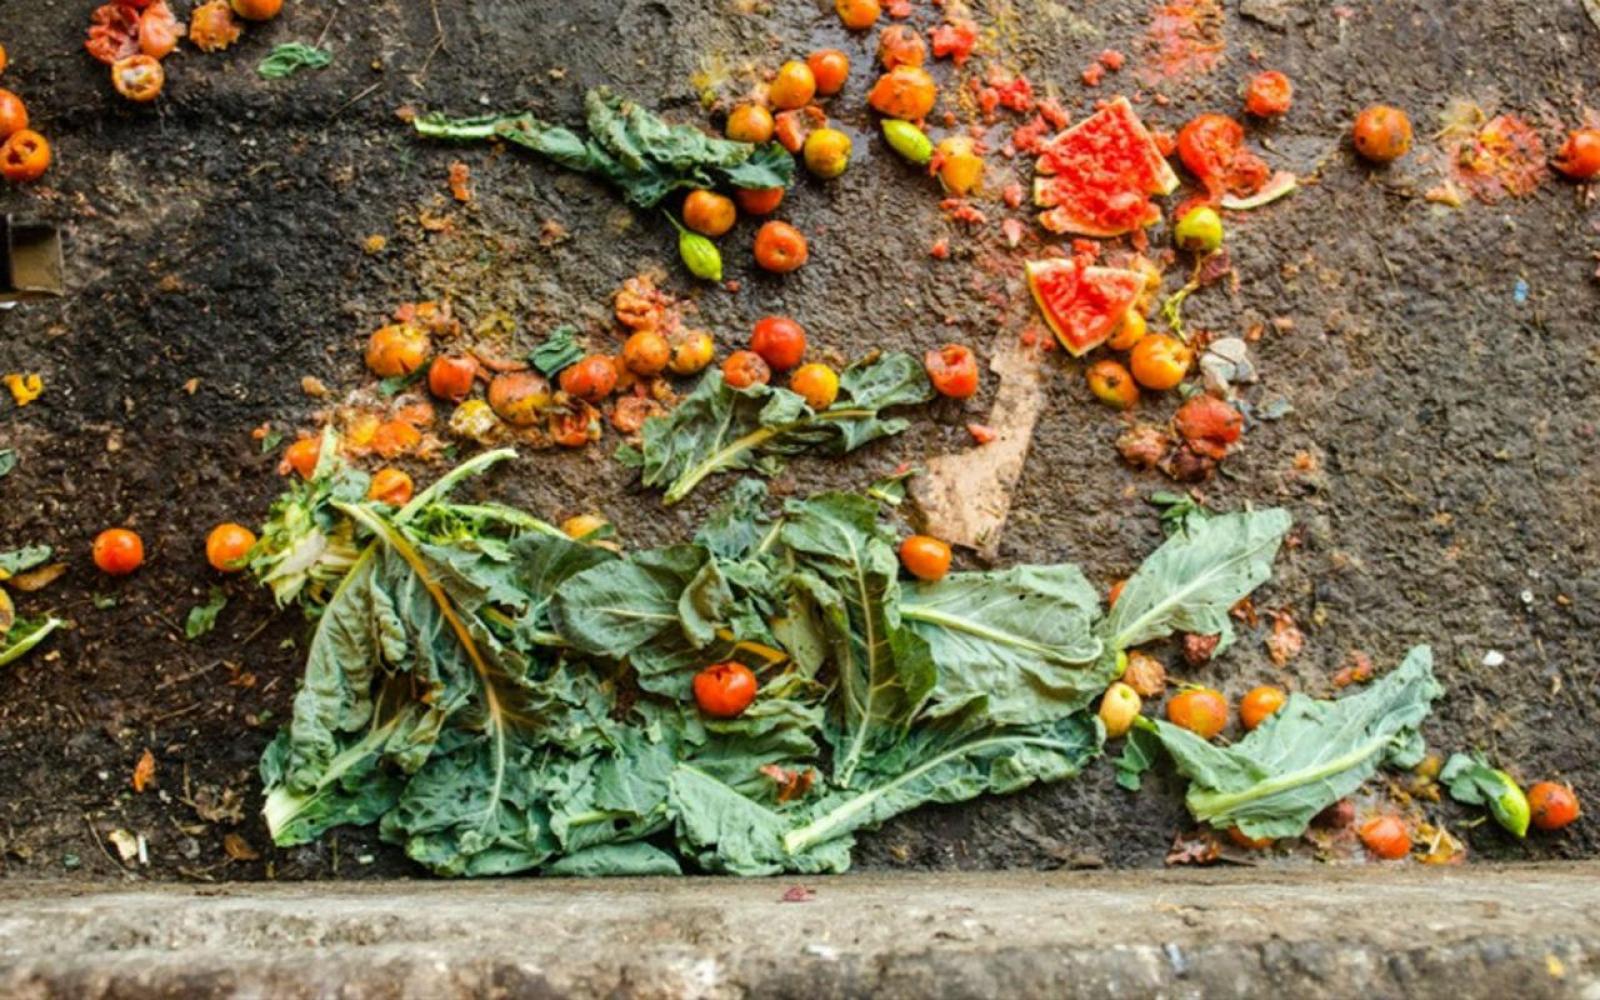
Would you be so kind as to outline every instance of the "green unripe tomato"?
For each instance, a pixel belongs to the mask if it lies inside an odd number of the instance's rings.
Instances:
[[[1217,211],[1209,206],[1201,206],[1191,210],[1178,221],[1174,234],[1176,243],[1180,249],[1208,255],[1219,249],[1223,241],[1224,233],[1222,221]]]

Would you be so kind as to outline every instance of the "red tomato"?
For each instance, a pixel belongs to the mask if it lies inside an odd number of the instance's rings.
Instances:
[[[597,403],[609,396],[616,387],[617,373],[615,362],[609,356],[596,354],[586,357],[562,371],[559,378],[560,389],[570,395],[590,403]]]
[[[96,59],[109,65],[139,53],[139,15],[135,7],[120,3],[107,3],[96,9],[90,16],[90,25],[85,45],[89,53]]]
[[[8,89],[0,89],[0,141],[17,132],[26,129],[29,123],[29,116],[25,105],[18,95]]]
[[[736,389],[745,389],[757,384],[767,384],[771,377],[771,369],[763,358],[753,351],[742,350],[731,353],[723,363],[722,370],[724,381],[730,386]]]
[[[733,196],[740,210],[749,215],[760,216],[771,214],[783,200],[785,189],[781,187],[766,189],[735,189]]]
[[[475,358],[469,355],[437,357],[431,364],[428,373],[429,391],[439,399],[458,402],[464,399],[471,393],[479,365]]]
[[[925,354],[925,367],[935,389],[944,396],[959,399],[967,399],[976,394],[979,384],[979,372],[977,360],[970,348],[962,345],[949,344],[942,348]]]
[[[134,532],[119,527],[102,531],[94,540],[92,548],[93,559],[97,567],[107,575],[120,576],[132,573],[143,563],[144,549],[141,538]]]
[[[838,49],[826,49],[811,53],[807,59],[807,64],[812,71],[816,85],[816,93],[823,96],[830,96],[839,92],[847,80],[850,62],[847,55]]]
[[[1542,831],[1553,831],[1563,828],[1579,818],[1581,811],[1577,797],[1570,787],[1552,782],[1540,782],[1529,788],[1528,795],[1532,824]]]
[[[1410,834],[1405,825],[1398,817],[1385,815],[1371,819],[1360,828],[1359,835],[1364,845],[1376,857],[1386,860],[1396,860],[1406,857],[1410,852],[1412,844]]]
[[[255,534],[245,527],[236,523],[228,522],[216,526],[207,537],[205,547],[208,563],[219,572],[230,573],[243,569],[251,549],[257,541]]]
[[[1292,103],[1293,86],[1288,76],[1278,71],[1268,71],[1255,76],[1248,85],[1245,97],[1246,112],[1257,117],[1276,117],[1287,113]]]
[[[12,134],[0,147],[0,176],[14,183],[24,183],[37,180],[47,171],[52,159],[51,148],[47,140],[40,134],[31,130],[25,129]]]
[[[918,579],[931,582],[941,579],[948,573],[952,558],[951,547],[942,540],[926,535],[911,535],[904,540],[899,549],[899,557],[906,571]]]
[[[1557,152],[1553,162],[1554,168],[1570,179],[1584,181],[1600,178],[1600,128],[1587,127],[1573,131]]]
[[[705,714],[718,718],[733,718],[743,713],[757,696],[758,682],[753,672],[744,665],[731,661],[711,665],[698,672],[693,679],[693,691],[697,704]]]
[[[1166,713],[1169,721],[1182,728],[1187,729],[1203,739],[1210,740],[1220,733],[1226,726],[1228,717],[1228,704],[1225,697],[1218,691],[1204,688],[1190,688],[1175,695],[1167,702]]]
[[[788,317],[778,316],[766,316],[755,324],[750,346],[774,371],[787,371],[801,364],[806,347],[806,335],[801,325]]]
[[[809,255],[808,245],[803,234],[793,226],[781,221],[768,221],[757,231],[754,247],[754,256],[759,266],[774,273],[786,273],[797,269],[805,264]]]

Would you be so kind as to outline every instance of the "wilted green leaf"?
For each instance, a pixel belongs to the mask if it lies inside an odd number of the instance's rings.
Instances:
[[[332,54],[326,50],[298,42],[290,42],[277,45],[268,56],[257,65],[257,72],[262,78],[274,80],[285,78],[303,69],[321,69],[331,64]]]
[[[211,632],[215,627],[218,616],[227,604],[227,596],[220,587],[212,586],[206,602],[191,609],[185,621],[185,633],[187,638],[193,640]]]

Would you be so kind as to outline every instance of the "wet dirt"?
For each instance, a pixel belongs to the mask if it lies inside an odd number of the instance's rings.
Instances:
[[[334,3],[305,0],[219,56],[185,50],[169,64],[168,94],[152,109],[121,104],[80,44],[90,4],[0,0],[0,40],[12,58],[5,76],[56,146],[57,166],[40,187],[0,191],[0,207],[66,228],[70,296],[0,313],[0,371],[41,371],[46,394],[24,410],[0,400],[0,447],[17,449],[18,469],[0,481],[0,546],[51,543],[71,565],[65,578],[19,605],[68,617],[74,626],[0,676],[0,867],[5,876],[111,879],[124,873],[104,835],[119,826],[147,838],[150,878],[370,877],[417,872],[369,831],[343,830],[310,847],[274,852],[258,819],[255,759],[287,711],[304,654],[305,624],[240,578],[224,582],[229,602],[213,634],[186,641],[182,619],[217,580],[204,564],[202,537],[219,520],[258,522],[281,483],[250,431],[265,421],[290,434],[311,424],[301,378],[356,385],[363,337],[403,300],[449,294],[469,316],[508,311],[521,344],[566,321],[604,338],[611,290],[642,267],[661,267],[687,292],[665,221],[628,210],[608,189],[512,152],[419,143],[395,114],[403,106],[467,113],[528,106],[546,118],[576,121],[584,88],[607,82],[683,120],[704,120],[690,77],[710,65],[770,64],[823,43],[845,49],[858,67],[837,107],[859,155],[841,182],[802,181],[784,214],[812,236],[812,263],[783,280],[752,272],[747,221],[723,243],[739,291],[697,290],[700,314],[725,350],[764,312],[796,315],[825,349],[847,357],[881,345],[920,352],[953,339],[980,346],[1033,321],[1019,270],[974,285],[973,242],[940,216],[937,195],[882,150],[863,111],[871,44],[812,3],[520,2]],[[1600,216],[1573,185],[1549,183],[1527,199],[1448,210],[1420,198],[1439,172],[1425,160],[1433,121],[1453,95],[1522,114],[1552,137],[1600,87],[1600,33],[1576,4],[1252,3],[1265,19],[1227,10],[1227,60],[1213,74],[1168,86],[1170,106],[1140,105],[1152,125],[1173,129],[1199,110],[1234,109],[1254,56],[1296,79],[1296,108],[1282,124],[1253,130],[1270,162],[1317,178],[1282,204],[1232,222],[1231,245],[1241,281],[1192,298],[1190,323],[1234,335],[1265,322],[1254,400],[1288,399],[1293,412],[1250,428],[1247,447],[1203,493],[1216,508],[1286,503],[1300,528],[1259,605],[1292,608],[1308,644],[1285,669],[1272,666],[1258,629],[1216,664],[1183,675],[1238,693],[1267,680],[1321,695],[1353,650],[1390,667],[1411,643],[1432,642],[1448,695],[1426,730],[1439,751],[1482,747],[1528,781],[1553,776],[1600,795],[1600,569],[1594,525],[1598,284],[1592,279]],[[1185,818],[1175,783],[1159,777],[1132,797],[1100,766],[1076,781],[905,817],[863,840],[861,866],[954,869],[1157,864]],[[1161,537],[1147,494],[1170,484],[1120,467],[1111,444],[1124,425],[1090,398],[1076,364],[1047,357],[1047,399],[998,560],[1077,561],[1103,585],[1125,575]],[[639,546],[684,537],[727,481],[667,510],[609,458],[609,448],[533,454],[470,488],[557,518],[597,507]],[[984,7],[1017,68],[1055,85],[1074,115],[1135,82],[1128,70],[1088,92],[1077,75],[1105,47],[1136,51],[1150,13],[1144,3],[1105,0],[1091,6],[1017,2]],[[974,402],[936,404],[904,435],[839,461],[797,460],[777,486],[791,492],[864,485],[899,463],[965,447],[993,397],[993,381]],[[1411,109],[1420,153],[1388,172],[1358,166],[1340,138],[1355,109],[1379,98]],[[1438,808],[1481,856],[1511,859],[1592,856],[1600,845],[1595,823],[1517,844],[1448,803]],[[140,530],[152,555],[139,574],[116,582],[93,571],[88,540],[117,523]],[[324,33],[335,63],[277,83],[253,70],[275,43]],[[456,157],[472,165],[475,202],[451,204],[445,174]],[[146,747],[157,760],[155,787],[136,795],[128,778]],[[422,230],[419,211],[450,216],[451,232]],[[952,238],[951,261],[928,256],[938,237]]]

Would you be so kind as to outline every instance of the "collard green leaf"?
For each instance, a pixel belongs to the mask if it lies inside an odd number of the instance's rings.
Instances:
[[[682,871],[675,857],[650,843],[641,840],[622,843],[597,845],[562,857],[545,866],[542,871],[551,876],[589,878],[609,876],[651,876],[680,875]]]
[[[539,371],[548,377],[555,377],[562,370],[581,360],[585,353],[584,349],[576,340],[577,329],[569,325],[563,325],[553,330],[546,338],[529,356],[530,363]]]
[[[215,627],[218,616],[228,603],[228,599],[221,587],[212,586],[207,601],[192,608],[185,621],[185,636],[191,640],[198,638],[212,631]]]
[[[1137,725],[1127,733],[1122,751],[1114,762],[1117,785],[1129,791],[1138,791],[1142,786],[1143,775],[1151,769],[1161,748],[1161,741],[1150,729]]]
[[[332,64],[332,54],[326,50],[299,42],[290,42],[277,45],[269,55],[258,64],[257,71],[262,78],[274,80],[285,78],[303,69],[320,69]]]
[[[1492,766],[1480,751],[1469,753],[1456,753],[1451,756],[1439,774],[1439,781],[1447,787],[1452,798],[1464,804],[1486,806],[1499,824],[1518,838],[1525,837],[1531,818],[1530,806],[1525,794],[1509,774]]]
[[[52,557],[53,550],[50,546],[40,545],[36,546],[26,546],[18,549],[0,552],[0,581],[27,571],[44,564]]]
[[[4,477],[14,470],[17,464],[17,455],[15,449],[0,449],[0,478]]]
[[[1318,701],[1293,693],[1284,707],[1231,747],[1215,746],[1186,730],[1159,719],[1148,722],[1190,785],[1185,801],[1196,819],[1220,828],[1237,827],[1247,836],[1273,838],[1299,836],[1320,811],[1354,791],[1382,765],[1412,766],[1424,752],[1419,727],[1442,690],[1433,676],[1431,650],[1421,645],[1411,650],[1399,667],[1361,692],[1331,701]]]
[[[773,520],[764,513],[768,493],[766,485],[759,479],[745,478],[738,481],[730,491],[726,500],[714,510],[696,533],[695,541],[719,560],[741,560],[755,555],[771,533]]]
[[[586,653],[620,660],[663,636],[680,636],[698,647],[710,641],[733,596],[705,550],[692,544],[642,552],[626,559],[598,565],[573,576],[555,592],[550,611],[555,628],[572,647]]]
[[[676,819],[679,848],[707,871],[753,876],[791,872],[811,874],[845,871],[849,868],[851,840],[847,835],[832,838],[813,849],[785,850],[783,838],[792,827],[796,809],[781,813],[752,799],[694,766],[683,764],[674,769],[671,785],[671,809]]]
[[[1274,557],[1292,521],[1287,513],[1279,508],[1202,518],[1190,517],[1182,530],[1168,539],[1128,580],[1099,631],[1111,651],[1124,650],[1180,631],[1221,636],[1215,652],[1227,648],[1233,636],[1228,610],[1270,577]]]
[[[1098,611],[1098,594],[1074,565],[1019,566],[999,572],[950,574],[938,582],[912,585],[906,589],[899,608],[908,628],[926,641],[939,673],[933,707],[934,714],[951,714],[976,701],[985,702],[988,717],[1000,724],[1029,724],[1064,717],[1086,706],[1112,679],[1110,672],[1097,666],[1103,646],[1092,630]]]

